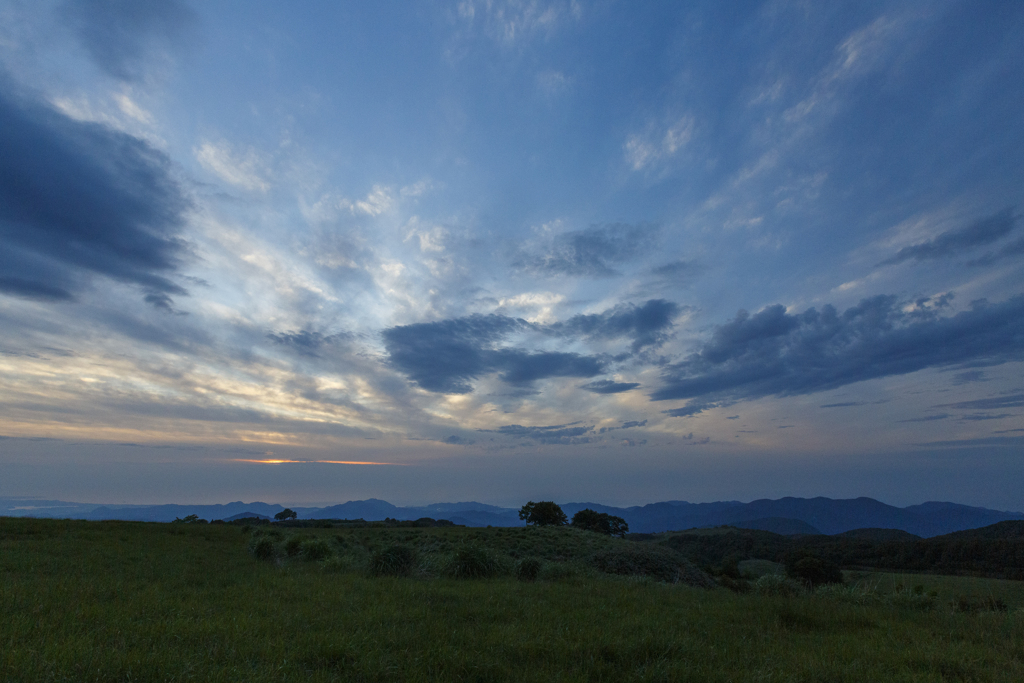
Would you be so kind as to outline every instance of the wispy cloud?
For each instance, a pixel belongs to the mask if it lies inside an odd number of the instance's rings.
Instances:
[[[541,275],[601,278],[620,276],[616,266],[626,263],[643,254],[653,247],[658,230],[656,226],[645,224],[611,224],[562,233],[539,241],[518,252],[512,262],[513,268]]]
[[[250,149],[241,154],[236,154],[226,142],[217,143],[205,142],[194,150],[195,156],[202,166],[230,184],[250,191],[267,192],[270,188],[270,183],[263,177],[267,172],[265,162],[255,150]]]
[[[902,248],[896,255],[883,261],[878,265],[894,265],[910,260],[921,261],[952,257],[962,255],[964,251],[996,242],[1009,234],[1015,227],[1019,216],[1013,215],[1012,209],[1009,208],[960,228],[946,231],[927,241]]]

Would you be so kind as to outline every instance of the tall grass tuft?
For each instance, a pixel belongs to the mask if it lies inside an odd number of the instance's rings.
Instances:
[[[273,540],[269,537],[265,535],[254,535],[251,539],[249,546],[250,553],[258,560],[272,560],[276,554]]]
[[[370,557],[369,572],[372,576],[407,576],[411,574],[416,564],[416,553],[412,548],[402,545],[394,545],[376,552]]]
[[[328,542],[321,538],[305,539],[300,546],[300,553],[302,558],[307,561],[317,561],[329,558],[332,554],[332,550]]]
[[[503,568],[502,563],[493,555],[480,546],[468,545],[457,550],[452,557],[447,568],[447,573],[455,579],[466,579],[487,578],[499,575]]]
[[[534,558],[525,558],[516,563],[515,568],[515,574],[518,579],[522,581],[534,581],[539,577],[542,567],[541,562]]]

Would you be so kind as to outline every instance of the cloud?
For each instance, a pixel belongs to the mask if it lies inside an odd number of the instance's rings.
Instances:
[[[565,445],[587,443],[591,440],[584,435],[594,432],[594,426],[574,426],[581,423],[575,422],[561,425],[537,426],[505,425],[495,430],[482,429],[477,431],[493,433],[520,439],[526,438],[534,440],[544,444]]]
[[[185,294],[185,290],[168,278],[175,273],[184,250],[179,235],[189,203],[170,174],[169,159],[142,140],[96,123],[79,122],[45,105],[15,96],[13,85],[0,75],[0,185],[0,292],[50,300],[71,300],[82,285],[83,274],[93,273],[141,286],[155,294]]]
[[[996,414],[986,413],[973,413],[975,414],[962,415],[961,420],[969,421],[982,421],[1002,419],[1009,417],[1014,417],[1015,415],[1007,413]]]
[[[601,427],[598,433],[603,434],[613,431],[619,430],[645,427],[648,421],[646,419],[641,421],[626,421],[619,427]]]
[[[693,276],[700,273],[702,269],[694,263],[682,260],[676,260],[651,269],[651,274],[659,278],[669,280],[681,280],[688,279]]]
[[[894,256],[880,263],[879,265],[894,265],[910,260],[921,261],[959,256],[966,250],[993,243],[1008,235],[1014,228],[1019,216],[1014,216],[1011,208],[1007,208],[1002,211],[974,222],[964,227],[944,232],[930,240],[903,248]]]
[[[839,402],[841,403],[824,404],[819,407],[824,408],[835,408],[848,407],[861,406],[866,404],[863,402]]]
[[[1024,446],[1024,437],[982,437],[980,438],[953,440],[946,440],[918,443],[917,446],[922,447],[982,447],[986,446],[1003,447],[1011,447],[1018,448]]]
[[[932,421],[936,421],[946,419],[950,417],[950,415],[945,413],[933,415],[916,418],[905,419],[903,420],[899,420],[899,422],[904,423],[925,422]]]
[[[171,46],[184,36],[196,21],[195,13],[183,2],[176,0],[76,0],[65,3],[64,14],[76,32],[79,40],[97,65],[110,75],[124,81],[139,81],[146,55],[156,43]]]
[[[267,192],[270,188],[269,183],[263,178],[264,164],[254,150],[249,150],[243,155],[239,155],[233,152],[227,143],[217,145],[209,142],[205,142],[194,150],[194,155],[202,166],[230,184],[250,191]]]
[[[1024,333],[1024,297],[1019,296],[995,305],[980,300],[969,310],[947,317],[939,317],[938,308],[924,305],[903,306],[892,296],[878,296],[864,301],[840,314],[829,304],[820,312],[812,308],[800,314],[790,314],[779,304],[751,315],[742,310],[733,321],[718,327],[707,344],[681,362],[668,366],[663,375],[664,384],[652,394],[652,400],[697,399],[685,407],[665,412],[671,415],[693,415],[721,401],[747,400],[773,395],[784,396],[808,394],[833,389],[863,380],[905,374],[926,368],[968,364],[997,364],[1024,359],[1024,350],[1019,341]],[[981,409],[1024,404],[1024,395],[991,399],[980,406],[954,405]]]
[[[1002,260],[1008,258],[1024,255],[1024,237],[1008,243],[998,250],[974,260],[968,261],[966,265],[973,266],[987,266]]]
[[[471,379],[497,371],[502,380],[511,384],[525,384],[550,377],[592,377],[603,372],[603,364],[595,358],[572,353],[554,352],[534,352],[513,348],[497,348],[496,344],[513,332],[532,328],[530,324],[523,320],[493,314],[393,327],[383,331],[384,343],[391,363],[423,388],[432,392],[464,394],[472,391]]]
[[[672,417],[693,417],[701,413],[714,408],[720,407],[721,404],[713,402],[706,402],[692,401],[687,405],[679,408],[663,411],[663,413]]]
[[[277,344],[291,348],[303,355],[314,357],[319,357],[318,351],[322,347],[333,343],[349,336],[344,334],[324,335],[322,333],[303,330],[268,334],[267,338]]]
[[[981,382],[990,381],[984,376],[984,372],[980,370],[971,370],[954,374],[953,385],[961,385],[974,382]]]
[[[636,352],[646,346],[657,345],[663,342],[667,335],[666,330],[672,326],[672,320],[681,310],[677,304],[661,299],[647,301],[641,306],[630,304],[622,304],[598,314],[577,315],[562,323],[555,323],[546,327],[552,333],[573,336],[581,336],[597,339],[613,339],[627,336],[633,338],[632,351]]]
[[[940,408],[950,408],[960,410],[987,410],[1014,407],[1024,407],[1024,394],[1015,394],[982,399],[946,404],[941,404],[933,407]]]
[[[630,135],[624,144],[623,149],[626,161],[634,171],[638,171],[657,161],[674,155],[689,142],[693,134],[694,122],[693,118],[687,116],[679,119],[670,125],[660,128],[651,127],[644,133]]]
[[[657,228],[647,224],[610,224],[556,235],[548,241],[531,249],[518,253],[513,260],[512,266],[519,270],[546,276],[572,276],[598,278],[613,277],[621,274],[612,266],[630,261],[653,246]]]
[[[497,314],[481,315],[394,327],[383,331],[385,346],[392,364],[427,390],[446,393],[468,393],[472,391],[471,380],[497,371],[504,382],[521,385],[552,377],[593,377],[604,372],[604,362],[595,357],[566,352],[548,351],[535,352],[520,348],[499,347],[499,343],[515,332],[529,332],[575,340],[601,340],[630,339],[633,354],[648,346],[660,344],[667,336],[674,315],[681,309],[677,304],[663,300],[650,300],[641,305],[623,304],[600,313],[574,316],[567,321],[543,324]],[[639,384],[599,380],[580,387],[594,393],[618,393],[636,388]]]
[[[640,383],[622,383],[609,380],[599,380],[579,386],[584,390],[599,394],[607,394],[620,393],[632,390],[640,386]]]

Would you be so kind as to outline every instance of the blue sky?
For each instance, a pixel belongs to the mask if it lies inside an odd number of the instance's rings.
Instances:
[[[1024,510],[1024,228],[1024,48],[1024,6],[1014,2],[392,2],[5,2],[0,10],[0,493],[110,502],[213,502],[238,499],[309,503],[376,497],[400,504],[474,499],[503,505],[545,498],[625,504],[795,496],[871,496],[900,506],[935,499]]]

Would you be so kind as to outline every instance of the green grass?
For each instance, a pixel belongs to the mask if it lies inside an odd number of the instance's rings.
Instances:
[[[304,538],[328,540],[333,557],[315,562],[285,553],[289,531],[274,540],[277,556],[260,562],[249,553],[250,535],[230,525],[176,525],[0,519],[0,681],[965,681],[1024,681],[1024,585],[1012,582],[914,575],[863,574],[850,578],[873,583],[881,596],[918,585],[939,592],[928,609],[891,599],[862,604],[813,593],[791,598],[732,593],[601,574],[587,567],[585,557],[627,541],[561,529],[406,529],[300,530]],[[448,579],[441,562],[467,545],[507,559],[508,573],[489,579]],[[366,569],[373,553],[397,545],[414,548],[419,565],[410,577],[370,577]],[[1004,600],[1008,611],[956,611],[949,605],[958,595],[991,596]],[[514,573],[515,560],[534,556],[545,565],[538,581],[518,581]]]

